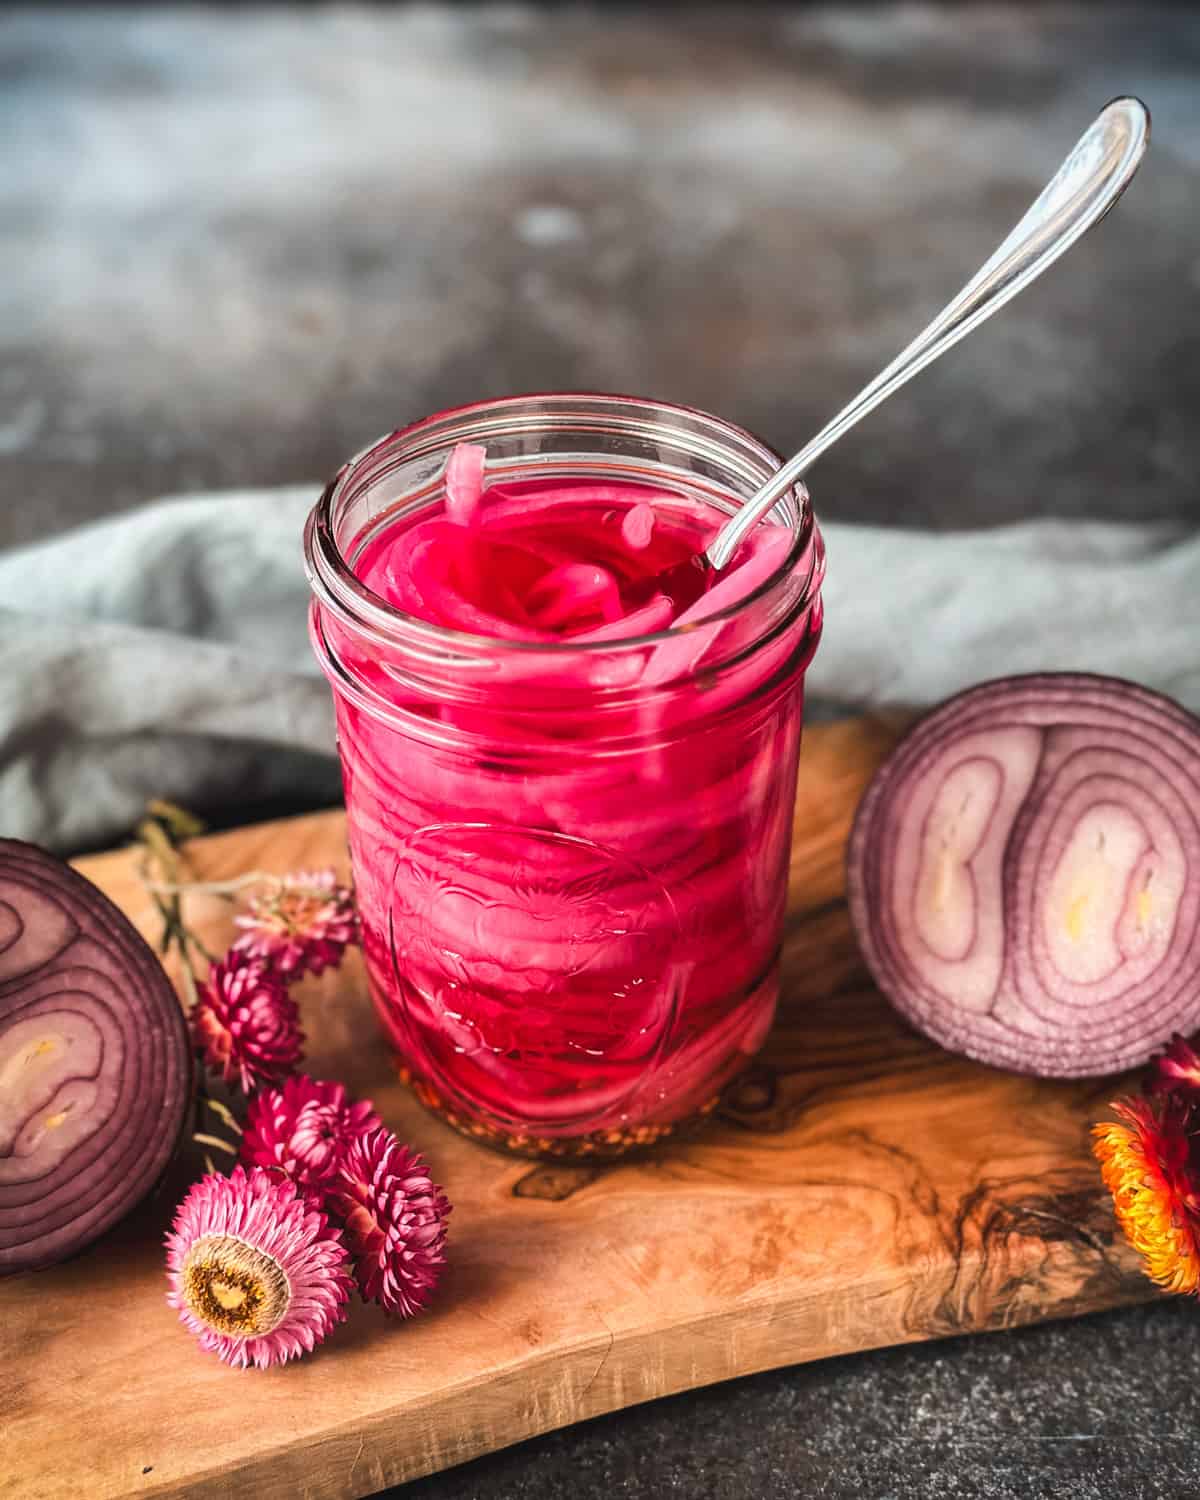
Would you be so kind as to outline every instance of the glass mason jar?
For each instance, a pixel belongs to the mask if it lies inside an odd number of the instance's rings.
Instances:
[[[355,576],[356,558],[388,528],[442,503],[441,472],[456,443],[486,444],[489,481],[566,480],[655,485],[731,513],[781,462],[747,432],[699,411],[628,397],[564,394],[494,400],[429,417],[380,441],[342,468],[310,515],[305,538],[314,647],[334,692],[350,846],[371,995],[402,1071],[425,1104],[461,1130],[523,1155],[606,1157],[649,1144],[710,1111],[724,1086],[761,1047],[776,1006],[805,670],[820,636],[824,549],[802,485],[783,498],[769,519],[793,532],[781,562],[746,597],[698,622],[624,640],[530,642],[479,637],[423,621],[393,608]]]

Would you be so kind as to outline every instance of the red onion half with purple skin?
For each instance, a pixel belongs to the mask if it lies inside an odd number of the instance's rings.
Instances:
[[[863,955],[880,989],[913,1025],[949,1049],[997,1066],[1043,1076],[1101,1075],[1141,1064],[1173,1034],[1200,1029],[1200,722],[1168,699],[1124,681],[1083,674],[1048,674],[993,680],[951,699],[917,724],[878,771],[860,804],[848,851],[848,900]]]
[[[159,961],[125,917],[97,888],[58,859],[29,844],[0,839],[0,1275],[47,1266],[77,1252],[122,1218],[156,1183],[179,1141],[190,1097],[191,1059],[182,1009]]]

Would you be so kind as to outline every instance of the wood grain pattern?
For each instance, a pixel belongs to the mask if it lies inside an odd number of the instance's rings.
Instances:
[[[1087,1146],[1087,1129],[1113,1091],[1113,1081],[1048,1083],[1002,1074],[950,1056],[906,1029],[872,988],[858,959],[843,898],[842,851],[855,800],[896,731],[875,721],[812,730],[802,764],[781,1016],[760,1062],[731,1090],[703,1139],[665,1147],[639,1164],[578,1167],[511,1161],[464,1140],[426,1114],[392,1076],[369,1009],[357,960],[299,992],[314,1073],[342,1078],[427,1153],[454,1203],[450,1272],[433,1310],[407,1325],[360,1307],[314,1358],[277,1371],[238,1373],[199,1351],[163,1302],[161,1235],[195,1161],[183,1162],[158,1197],[75,1263],[0,1285],[0,1495],[23,1500],[81,1496],[252,1496],[265,1500],[362,1495],[582,1418],[732,1376],[844,1352],[1080,1313],[1155,1296],[1117,1232]],[[332,812],[196,841],[193,864],[203,877],[344,861],[342,815]],[[150,936],[157,922],[126,851],[80,862]],[[190,911],[215,945],[228,939],[228,907],[194,898]]]

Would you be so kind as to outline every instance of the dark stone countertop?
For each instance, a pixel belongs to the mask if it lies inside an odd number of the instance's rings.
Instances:
[[[1183,7],[937,7],[412,8],[38,9],[0,12],[0,345],[0,544],[10,545],[177,490],[321,480],[372,437],[426,411],[487,395],[539,388],[635,389],[719,410],[789,448],[814,429],[951,294],[1019,214],[1098,106],[1117,92],[1140,92],[1155,113],[1155,147],[1119,211],[1018,304],[894,400],[820,466],[813,489],[824,517],[953,528],[1039,514],[1200,520],[1200,214],[1200,17]],[[1196,1423],[1200,1352],[1194,1305],[1176,1302],[1056,1326],[831,1360],[673,1399],[553,1435],[409,1487],[413,1500],[549,1500],[657,1493],[715,1497],[1191,1497],[1200,1492]]]
[[[880,1351],[795,1367],[653,1403],[543,1437],[389,1493],[405,1500],[590,1500],[594,1497],[680,1496],[692,1500],[1020,1500],[1195,1500],[1200,1484],[1196,1429],[1196,1317],[1193,1305],[1161,1304],[1036,1328]]]

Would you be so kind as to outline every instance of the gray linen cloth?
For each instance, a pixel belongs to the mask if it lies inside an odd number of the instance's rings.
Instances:
[[[318,492],[316,486],[176,498],[0,556],[0,831],[70,853],[127,836],[149,796],[167,796],[192,807],[254,813],[273,798],[316,805],[338,799],[330,692],[312,657],[306,630],[307,587],[299,547],[303,521]],[[994,530],[946,534],[832,524],[823,527],[829,551],[825,635],[809,674],[809,700],[816,715],[927,705],[966,685],[1005,673],[1073,668],[1129,677],[1200,711],[1200,535],[1185,527],[1043,521]]]

